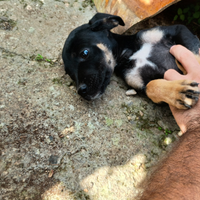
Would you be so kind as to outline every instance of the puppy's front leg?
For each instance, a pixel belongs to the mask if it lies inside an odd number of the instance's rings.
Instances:
[[[149,82],[146,87],[146,93],[149,98],[154,102],[156,103],[165,102],[180,109],[187,109],[192,107],[197,103],[199,96],[200,92],[198,87],[198,83],[188,80],[181,80],[169,81],[162,79],[158,79]]]

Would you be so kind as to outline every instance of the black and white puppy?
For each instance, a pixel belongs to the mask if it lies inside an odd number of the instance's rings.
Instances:
[[[164,101],[169,104],[176,106],[177,108],[186,109],[192,107],[198,101],[199,93],[198,84],[192,81],[181,80],[172,82],[163,80],[164,73],[171,68],[180,71],[173,56],[169,52],[170,46],[177,44],[181,44],[198,56],[200,45],[199,39],[194,35],[183,25],[179,25],[156,27],[151,29],[143,30],[134,35],[120,35],[110,32],[111,29],[119,25],[125,26],[123,20],[118,16],[100,13],[97,13],[88,23],[81,26],[72,31],[66,41],[63,49],[62,56],[64,63],[66,73],[75,81],[78,93],[86,100],[92,100],[101,97],[110,81],[110,77],[114,71],[125,80],[127,84],[137,90],[145,89],[147,96],[157,103]],[[162,92],[158,92],[161,88]]]

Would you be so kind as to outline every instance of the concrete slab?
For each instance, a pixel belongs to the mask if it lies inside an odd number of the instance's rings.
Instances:
[[[105,94],[99,99],[93,102],[86,102],[77,95],[74,84],[70,78],[65,74],[60,56],[61,51],[65,40],[70,31],[79,25],[88,22],[97,10],[88,1],[78,0],[64,0],[60,1],[46,0],[40,1],[25,0],[21,1],[15,0],[0,1],[0,99],[0,200],[22,200],[27,199],[42,200],[68,200],[89,199],[94,200],[127,199],[134,198],[140,190],[138,186],[145,176],[147,170],[159,157],[161,153],[166,151],[167,146],[164,142],[165,138],[169,137],[175,140],[177,136],[178,128],[167,106],[163,107],[156,106],[145,97],[137,95],[133,97],[126,96],[126,85],[118,78],[114,76]]]

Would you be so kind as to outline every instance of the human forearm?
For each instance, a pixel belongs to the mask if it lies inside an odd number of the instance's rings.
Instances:
[[[164,159],[158,167],[151,176],[151,177],[140,200],[184,200],[182,199],[193,200],[193,199],[200,200],[200,126],[198,129],[192,130],[187,131],[180,139],[174,147],[167,159]]]

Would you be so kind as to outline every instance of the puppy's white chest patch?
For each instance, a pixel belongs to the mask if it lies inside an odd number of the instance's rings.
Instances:
[[[145,43],[141,48],[141,49],[132,55],[129,59],[131,60],[135,60],[136,62],[136,68],[142,67],[143,66],[147,64],[148,65],[149,65],[153,67],[155,67],[155,65],[147,59],[151,56],[150,55],[152,50],[152,44],[148,43]]]
[[[135,64],[132,69],[128,71],[125,77],[127,84],[136,89],[141,89],[144,85],[142,78],[141,78],[139,69],[147,65],[153,67],[151,68],[155,68],[156,66],[156,65],[147,59],[150,57],[152,49],[152,44],[148,43],[146,43],[142,45],[141,49],[132,55],[129,59],[135,61]]]

